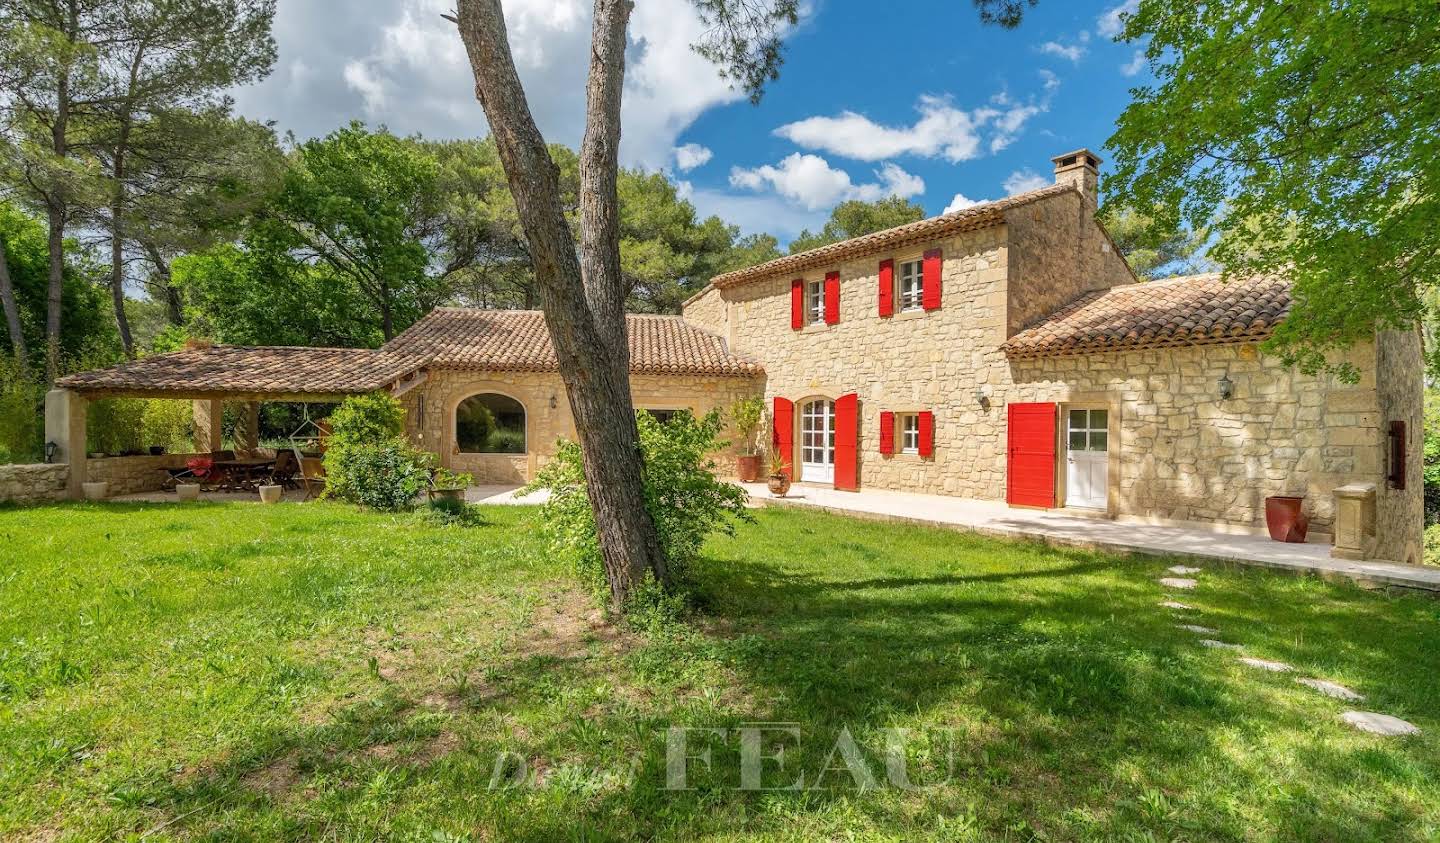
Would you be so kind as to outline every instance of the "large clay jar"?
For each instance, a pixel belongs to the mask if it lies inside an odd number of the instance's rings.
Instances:
[[[759,479],[761,468],[761,459],[759,455],[742,455],[737,457],[737,474],[740,482],[755,482]]]
[[[1271,539],[1280,542],[1301,543],[1305,542],[1308,528],[1308,518],[1302,511],[1303,497],[1293,496],[1273,496],[1265,498],[1265,510],[1267,526]]]
[[[791,486],[791,480],[787,475],[782,474],[769,475],[767,486],[770,492],[777,497],[784,497],[788,492]]]

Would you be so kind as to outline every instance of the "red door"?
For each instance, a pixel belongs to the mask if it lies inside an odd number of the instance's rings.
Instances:
[[[1056,405],[1052,403],[1010,403],[1008,407],[1007,501],[1012,505],[1053,508],[1055,504],[1056,423]]]
[[[793,418],[794,404],[787,399],[778,396],[774,398],[772,417],[773,426],[772,435],[772,452],[779,454],[785,465],[783,472],[790,479],[795,476],[793,461],[794,422]]]
[[[858,491],[858,396],[854,392],[839,397],[835,402],[834,488],[842,490]]]

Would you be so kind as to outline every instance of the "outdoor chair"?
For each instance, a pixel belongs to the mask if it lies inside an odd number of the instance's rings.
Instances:
[[[326,483],[324,464],[321,458],[301,456],[299,460],[300,469],[298,480],[305,493],[305,499],[311,499],[324,491]]]
[[[271,482],[276,485],[280,485],[290,489],[298,488],[297,475],[301,469],[299,459],[291,451],[278,451],[275,455],[275,464],[271,472]]]

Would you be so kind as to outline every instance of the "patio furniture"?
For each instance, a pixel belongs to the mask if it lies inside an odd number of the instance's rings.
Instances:
[[[323,492],[326,484],[324,464],[322,458],[299,456],[300,471],[298,479],[305,493],[305,500],[310,499]]]
[[[272,483],[285,487],[295,489],[300,487],[296,479],[300,469],[299,457],[291,451],[281,450],[276,453],[274,464],[270,477]]]
[[[256,490],[258,480],[268,477],[270,469],[274,466],[276,460],[265,458],[233,458],[224,460],[218,460],[213,463],[215,471],[224,478],[223,486],[248,491]]]
[[[216,477],[213,459],[206,457],[196,457],[187,460],[185,472],[191,477],[204,489],[213,488],[213,482]]]

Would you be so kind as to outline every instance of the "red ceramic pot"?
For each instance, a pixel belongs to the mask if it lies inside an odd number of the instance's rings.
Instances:
[[[1303,497],[1293,496],[1273,496],[1265,498],[1265,511],[1267,527],[1272,540],[1291,543],[1303,543],[1306,539],[1308,527],[1308,517],[1302,512]]]
[[[761,468],[761,459],[759,455],[742,455],[737,457],[737,472],[739,480],[743,482],[756,482],[760,476]]]

